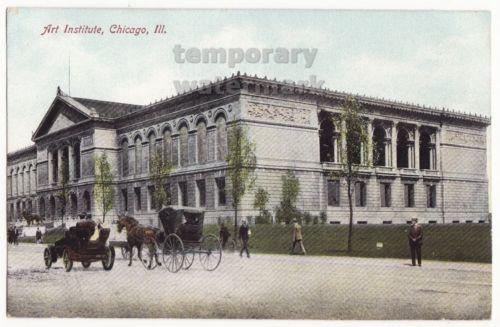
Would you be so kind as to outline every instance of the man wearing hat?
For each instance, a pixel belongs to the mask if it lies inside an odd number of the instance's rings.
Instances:
[[[240,257],[242,257],[243,251],[246,251],[247,257],[250,258],[250,256],[248,248],[248,243],[250,231],[246,221],[247,220],[243,219],[239,231],[239,236],[240,240],[242,243],[242,247],[240,253]]]
[[[296,244],[299,243],[303,254],[305,255],[307,253],[303,244],[303,240],[301,230],[301,226],[298,222],[296,218],[294,218],[293,221],[292,240],[292,247],[291,252],[293,255]]]
[[[413,217],[412,222],[408,236],[410,248],[411,253],[412,265],[415,266],[415,257],[417,257],[418,265],[421,266],[421,248],[423,240],[423,230],[422,226],[418,223],[418,219]]]

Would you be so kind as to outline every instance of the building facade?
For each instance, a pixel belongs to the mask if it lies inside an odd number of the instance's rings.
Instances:
[[[153,199],[154,186],[149,177],[151,155],[159,150],[174,168],[165,187],[170,195],[171,204],[205,208],[207,222],[233,217],[230,179],[226,178],[227,130],[236,124],[244,125],[256,147],[257,165],[256,184],[270,193],[268,208],[272,213],[281,200],[281,177],[289,170],[293,170],[301,183],[297,207],[314,215],[326,211],[329,223],[347,223],[349,214],[346,183],[331,173],[340,170],[341,149],[346,146],[342,136],[342,126],[336,126],[332,117],[338,114],[348,94],[329,90],[310,88],[239,74],[230,78],[144,106],[71,97],[58,89],[56,96],[33,136],[34,146],[8,154],[7,169],[7,197],[8,219],[12,221],[20,217],[22,210],[39,213],[49,219],[58,219],[61,215],[59,195],[61,175],[69,176],[67,187],[69,196],[65,216],[73,217],[82,212],[91,212],[95,217],[100,215],[99,207],[94,203],[94,157],[105,152],[113,168],[116,199],[112,215],[123,211],[149,224],[157,224],[157,212]],[[361,151],[358,159],[360,176],[354,186],[354,223],[405,223],[415,216],[425,223],[484,222],[488,216],[488,191],[486,135],[490,120],[485,117],[379,99],[353,95],[362,107],[369,139],[369,145]],[[249,190],[241,202],[241,217],[257,214],[253,204],[255,190]]]

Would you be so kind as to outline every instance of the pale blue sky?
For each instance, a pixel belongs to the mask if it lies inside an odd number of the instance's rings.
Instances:
[[[7,19],[8,65],[8,151],[32,144],[30,138],[54,98],[58,84],[66,92],[68,88],[68,56],[71,55],[71,96],[143,104],[175,94],[174,80],[202,80],[229,75],[238,71],[279,79],[304,80],[315,74],[328,88],[453,109],[486,115],[490,115],[490,16],[488,12],[400,11],[356,11],[212,10],[42,9],[17,9],[9,11]],[[318,54],[312,67],[305,70],[303,61],[293,64],[242,64],[230,69],[227,64],[179,64],[174,61],[173,47],[177,44],[187,47],[264,48],[293,47],[318,48]],[[44,26],[49,24],[100,25],[106,30],[103,36],[58,34],[47,36],[40,36]],[[149,27],[150,35],[137,37],[110,34],[107,29],[113,24]],[[166,24],[167,34],[163,36],[152,35],[154,24]]]

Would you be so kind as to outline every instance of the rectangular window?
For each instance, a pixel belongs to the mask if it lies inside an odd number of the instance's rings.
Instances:
[[[430,208],[435,208],[436,206],[436,186],[434,185],[427,185],[427,207]]]
[[[217,202],[219,206],[225,206],[226,204],[226,194],[225,181],[225,177],[215,178],[217,189],[217,198],[218,198]]]
[[[135,209],[136,211],[140,211],[142,210],[141,201],[141,189],[140,187],[136,187],[134,188],[135,198]]]
[[[404,197],[405,207],[414,207],[414,184],[404,184]]]
[[[196,181],[197,189],[197,205],[200,207],[205,207],[206,203],[206,192],[205,181],[204,179],[202,180],[198,180]]]
[[[170,205],[172,204],[171,193],[171,188],[169,183],[167,183],[164,185],[165,195],[166,193],[165,205]]]
[[[127,212],[128,210],[128,193],[126,188],[121,190],[122,196],[122,202],[123,206],[122,208],[124,212]]]
[[[381,207],[390,207],[391,205],[391,184],[389,183],[380,183],[380,191],[381,203]]]
[[[148,210],[151,211],[157,210],[156,209],[155,194],[155,187],[151,185],[152,186],[148,186],[148,200],[149,206]]]
[[[366,205],[366,183],[364,182],[356,182],[355,185],[355,202],[357,207],[365,207]]]
[[[340,196],[339,198],[340,192],[340,182],[337,180],[328,180],[327,183],[327,187],[328,205],[331,206],[339,206],[340,204]]]
[[[187,186],[187,182],[180,182],[178,183],[179,189],[179,201],[178,203],[183,206],[188,206],[188,197]]]

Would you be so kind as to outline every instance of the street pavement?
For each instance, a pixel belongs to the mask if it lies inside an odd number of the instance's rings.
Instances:
[[[408,260],[317,256],[252,254],[251,258],[241,257],[236,253],[224,253],[219,269],[212,272],[204,271],[197,258],[190,270],[170,274],[163,266],[148,272],[137,259],[130,268],[118,252],[112,271],[103,271],[101,263],[94,263],[87,270],[75,262],[72,272],[64,272],[61,259],[47,270],[43,262],[44,245],[23,244],[8,247],[8,281],[7,312],[9,316],[22,317],[136,317],[159,318],[246,318],[269,319],[489,319],[491,312],[492,264],[431,261],[424,261],[422,267],[413,267]]]

